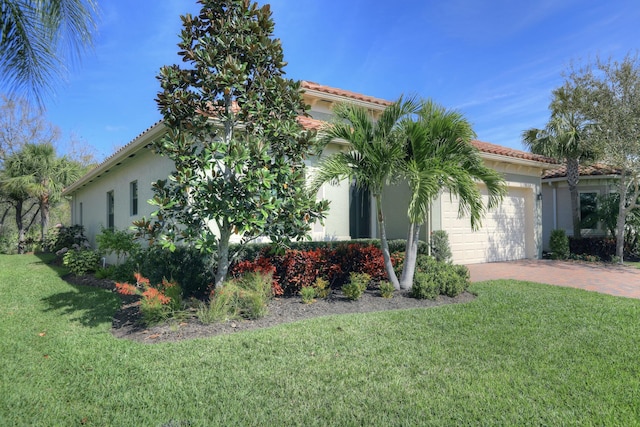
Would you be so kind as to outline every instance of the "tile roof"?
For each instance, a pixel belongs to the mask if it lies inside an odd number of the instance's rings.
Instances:
[[[300,125],[304,128],[308,130],[320,130],[320,129],[326,122],[309,117],[302,116],[298,116],[297,120]]]
[[[579,168],[579,172],[580,176],[595,176],[618,175],[620,172],[620,170],[603,164],[591,164],[593,165],[581,166]],[[566,165],[562,165],[557,168],[549,170],[544,173],[542,178],[544,179],[561,178],[566,177]]]
[[[472,140],[472,144],[478,148],[481,152],[498,155],[526,160],[535,161],[550,164],[558,164],[559,162],[554,159],[539,155],[498,145],[476,140]]]
[[[383,106],[387,106],[392,104],[392,102],[384,99],[373,97],[350,91],[331,87],[308,81],[301,81],[301,87],[306,90],[313,90],[329,94],[334,95],[350,98],[355,100],[367,102],[377,104]]]

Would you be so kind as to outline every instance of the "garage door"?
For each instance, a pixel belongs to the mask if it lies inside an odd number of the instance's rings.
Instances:
[[[531,235],[527,230],[531,223],[527,217],[527,196],[531,191],[517,188],[509,188],[509,192],[500,206],[488,212],[482,221],[482,227],[476,231],[472,231],[469,218],[458,218],[458,203],[455,197],[451,199],[445,194],[442,198],[442,228],[448,232],[454,263],[463,264],[513,260],[526,258],[527,237]],[[485,205],[488,197],[485,190],[482,195]]]

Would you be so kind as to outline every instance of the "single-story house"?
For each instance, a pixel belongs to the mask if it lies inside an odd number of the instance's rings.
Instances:
[[[526,152],[478,141],[473,141],[487,165],[504,174],[509,191],[500,207],[488,213],[478,231],[471,231],[469,218],[458,218],[458,204],[456,198],[444,193],[433,203],[422,237],[426,241],[431,231],[442,229],[448,231],[454,262],[465,264],[540,257],[542,252],[542,227],[541,178],[543,171],[558,166],[553,160]],[[159,121],[65,190],[64,194],[71,199],[72,223],[84,226],[91,244],[102,227],[129,228],[133,221],[145,216],[149,217],[154,208],[145,202],[153,196],[151,183],[167,177],[174,166],[171,161],[154,153],[151,143],[165,132],[164,124]],[[324,184],[317,197],[330,200],[330,210],[324,224],[314,224],[311,237],[315,240],[340,240],[378,236],[372,198],[355,188],[352,183],[344,181],[337,185]],[[350,102],[367,108],[375,117],[389,105],[390,101],[310,82],[303,82],[304,100],[311,106],[310,117],[301,117],[300,122],[305,128],[318,129],[332,116],[332,108],[336,103]],[[407,214],[408,188],[405,184],[386,189],[384,196],[384,208],[387,224],[387,234],[390,239],[405,238],[408,224]],[[325,148],[323,156],[350,148],[344,141],[334,141]],[[318,163],[318,158],[309,161],[308,165],[312,170]]]
[[[542,176],[543,236],[543,244],[544,250],[549,250],[549,239],[552,230],[561,229],[569,236],[573,236],[573,231],[570,194],[567,182],[567,174],[565,164],[556,168],[548,170]],[[581,220],[594,211],[597,205],[599,197],[612,193],[617,193],[617,181],[620,173],[615,169],[603,164],[591,164],[593,165],[580,166],[578,187],[579,199],[579,207]],[[603,236],[607,234],[606,228],[600,223],[592,223],[588,228],[581,228],[582,236]]]

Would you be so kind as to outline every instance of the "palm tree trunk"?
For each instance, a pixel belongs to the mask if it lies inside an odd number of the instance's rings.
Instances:
[[[376,201],[377,217],[378,227],[380,235],[380,243],[384,261],[385,269],[389,280],[393,285],[396,290],[400,290],[400,284],[395,273],[391,259],[386,234],[384,219],[384,215],[382,209],[382,201],[381,194],[378,193],[374,196]]]
[[[567,158],[567,183],[569,188],[572,217],[573,235],[574,238],[581,238],[581,222],[579,206],[579,195],[577,186],[579,181],[579,164],[578,159],[572,158]]]
[[[400,284],[400,289],[411,289],[415,272],[418,244],[420,231],[422,224],[410,223],[406,246],[405,257]]]
[[[40,212],[41,234],[41,242],[44,242],[46,233],[48,229],[49,222],[50,216],[50,208],[48,198],[44,197],[46,198],[41,199],[40,204]]]
[[[18,243],[17,250],[18,254],[24,254],[25,250],[25,233],[23,223],[23,214],[22,212],[23,208],[23,204],[22,200],[17,200],[15,203],[15,218],[18,234]]]

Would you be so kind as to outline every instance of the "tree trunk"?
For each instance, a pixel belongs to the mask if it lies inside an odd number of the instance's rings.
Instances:
[[[50,207],[48,197],[44,196],[40,201],[40,212],[41,234],[41,242],[44,242],[45,238],[48,228],[50,216]]]
[[[410,223],[406,246],[405,257],[400,284],[400,289],[411,289],[415,272],[416,263],[419,238],[420,231],[422,224]]]
[[[15,203],[15,218],[18,234],[18,241],[17,250],[18,254],[24,254],[25,250],[25,233],[23,225],[23,215],[22,211],[23,207],[23,201],[18,199]]]
[[[400,290],[400,284],[395,273],[391,259],[389,250],[384,221],[384,215],[382,209],[382,201],[380,193],[375,195],[377,214],[377,219],[380,236],[380,242],[383,255],[385,269],[390,282],[391,282],[396,290]]]
[[[232,230],[225,223],[223,227],[219,227],[220,235],[217,250],[217,268],[214,281],[214,289],[217,289],[223,285],[229,270],[230,265],[229,250],[229,244]]]
[[[619,202],[619,208],[618,215],[616,223],[616,255],[618,258],[618,262],[622,264],[623,263],[624,249],[624,234],[626,219],[626,206],[625,199],[624,195],[626,191],[626,185],[622,184],[619,189],[620,193]],[[620,181],[625,181],[621,176]],[[624,189],[621,187],[625,187]]]
[[[573,235],[574,238],[581,238],[581,222],[579,206],[579,195],[578,191],[579,173],[579,164],[578,159],[572,158],[568,158],[566,167],[567,175],[567,183],[569,188],[572,217]]]

